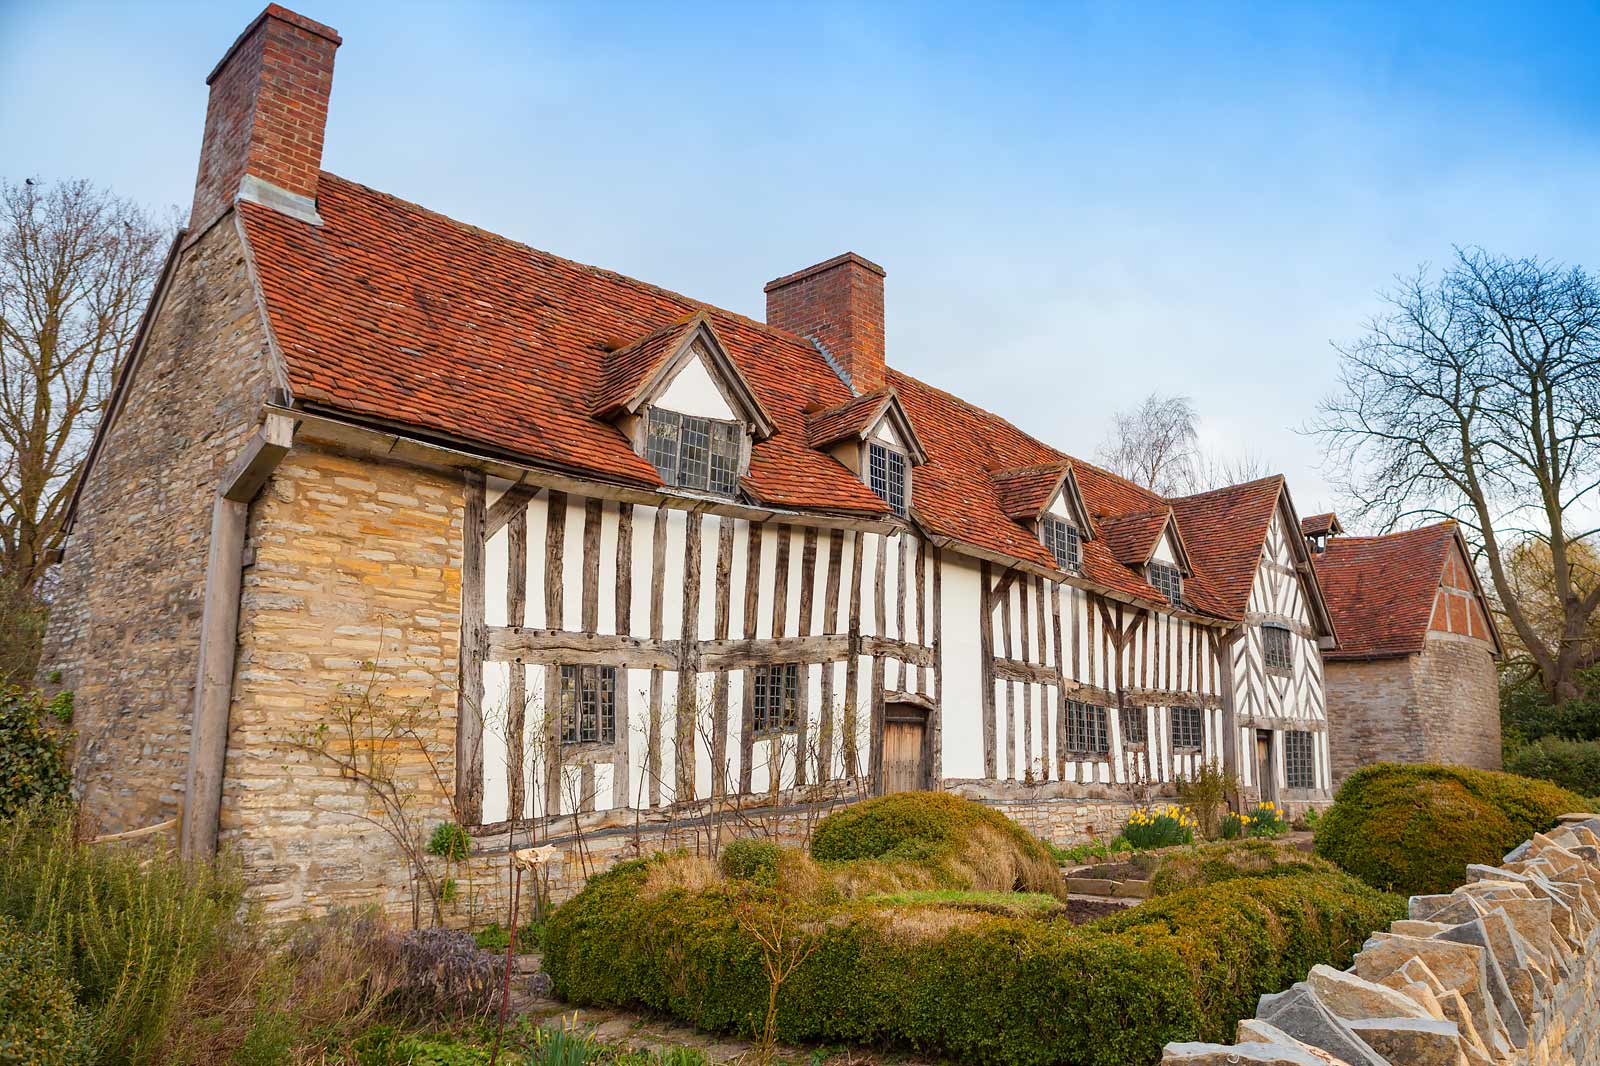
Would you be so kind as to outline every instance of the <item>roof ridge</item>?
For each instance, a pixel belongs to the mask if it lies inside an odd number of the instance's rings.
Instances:
[[[1370,542],[1410,536],[1423,533],[1436,533],[1458,527],[1458,523],[1451,518],[1442,521],[1405,530],[1397,530],[1380,534],[1352,535],[1342,535],[1328,539],[1328,544],[1347,544],[1357,542]]]
[[[1197,499],[1259,486],[1271,482],[1286,483],[1286,476],[1280,473],[1275,473],[1249,481],[1215,488],[1196,493],[1170,498],[1174,501],[1184,501]]]
[[[331,178],[338,182],[359,188],[373,195],[439,220],[453,227],[595,275],[604,277],[681,302],[691,307],[723,316],[811,352],[816,352],[816,347],[806,338],[742,314],[658,285],[612,270],[559,255],[456,218],[372,186],[324,170],[319,172],[320,178]]]

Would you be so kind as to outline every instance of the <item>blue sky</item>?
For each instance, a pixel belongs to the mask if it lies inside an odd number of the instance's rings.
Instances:
[[[1223,455],[1249,450],[1288,475],[1302,514],[1333,505],[1316,442],[1294,434],[1334,384],[1333,340],[1353,338],[1393,275],[1446,259],[1454,242],[1600,267],[1600,77],[1593,62],[1600,7],[1200,5],[423,5],[306,0],[292,7],[341,31],[324,167],[554,253],[613,268],[760,318],[764,281],[848,248],[886,266],[889,358],[897,366],[996,411],[1053,445],[1092,458],[1113,412],[1156,388],[1191,395],[1204,416],[1203,440]],[[261,4],[0,2],[0,175],[85,176],[154,206],[189,203],[205,106],[204,76]]]

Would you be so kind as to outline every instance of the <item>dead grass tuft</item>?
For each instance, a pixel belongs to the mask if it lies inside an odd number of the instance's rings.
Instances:
[[[687,854],[677,854],[664,857],[650,864],[641,892],[644,897],[653,898],[671,890],[679,889],[695,894],[704,892],[721,883],[723,879],[715,864],[702,856]]]
[[[982,921],[985,917],[976,911],[936,906],[922,907],[887,907],[877,915],[883,934],[892,942],[904,945],[910,945],[939,940],[955,932],[970,929]]]

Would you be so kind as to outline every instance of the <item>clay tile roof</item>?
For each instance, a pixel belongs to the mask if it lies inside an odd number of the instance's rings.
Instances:
[[[1205,574],[1230,617],[1243,617],[1265,540],[1285,480],[1279,474],[1255,481],[1173,500],[1172,504],[1193,564]]]
[[[644,383],[676,349],[683,337],[692,330],[702,315],[700,311],[661,326],[630,344],[611,353],[602,363],[602,374],[592,407],[594,413],[600,417],[615,410],[636,394]]]
[[[828,409],[808,414],[806,420],[808,444],[814,448],[824,448],[845,438],[864,435],[882,414],[892,395],[891,389],[885,386]]]
[[[323,172],[317,206],[325,223],[315,227],[255,203],[241,203],[239,211],[273,336],[297,405],[395,427],[455,446],[605,481],[659,487],[659,475],[613,425],[595,415],[636,392],[700,314],[771,423],[771,434],[755,441],[741,491],[770,508],[882,517],[889,509],[857,476],[813,443],[858,428],[887,396],[898,403],[926,459],[912,480],[911,517],[930,534],[993,556],[1055,570],[1054,558],[1017,519],[1069,464],[1090,519],[1165,510],[1169,501],[1091,464],[1071,459],[992,414],[890,368],[885,394],[856,397],[810,341],[635,279],[539,251]],[[1256,509],[1194,501],[1172,501],[1194,571],[1186,585],[1186,606],[1221,619],[1236,619],[1242,610],[1226,594],[1249,582],[1234,566],[1259,552],[1266,524]],[[1084,541],[1083,577],[1116,595],[1160,605],[1164,598],[1096,536]],[[1263,493],[1268,515],[1279,482]]]
[[[1037,518],[1054,496],[1071,465],[1065,459],[1052,462],[990,472],[989,476],[994,485],[1002,510],[1014,520],[1032,520]]]
[[[805,446],[804,407],[838,405],[851,397],[847,387],[804,339],[654,286],[544,253],[324,172],[317,203],[325,224],[315,227],[250,202],[238,208],[294,398],[309,407],[406,426],[432,437],[603,480],[657,487],[660,477],[613,425],[592,416],[597,385],[608,378],[610,346],[621,338],[642,338],[704,310],[728,354],[776,425],[773,435],[755,444],[742,489],[773,507],[871,515],[887,515],[887,505],[836,460]]]
[[[1098,526],[1113,554],[1124,565],[1142,567],[1148,560],[1172,513],[1169,506],[1158,510],[1104,516],[1097,519]]]
[[[1301,521],[1301,529],[1303,534],[1307,536],[1326,536],[1342,532],[1342,527],[1338,521],[1335,513],[1329,512],[1304,517]]]
[[[1312,557],[1325,599],[1339,634],[1339,648],[1324,653],[1329,660],[1393,657],[1419,651],[1424,644],[1447,553],[1456,534],[1454,523],[1446,522],[1409,531],[1373,537],[1340,537],[1329,540],[1324,551]]]

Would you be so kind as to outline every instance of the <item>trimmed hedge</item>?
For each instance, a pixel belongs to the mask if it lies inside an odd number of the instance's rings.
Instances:
[[[1315,852],[1376,888],[1408,894],[1446,893],[1464,882],[1468,863],[1493,864],[1526,839],[1555,825],[1560,814],[1585,809],[1585,799],[1553,784],[1509,774],[1447,766],[1380,764],[1357,770],[1339,789],[1334,804],[1316,826]]]
[[[1403,915],[1404,901],[1372,891],[1344,874],[1244,879],[1182,892],[1082,927],[1055,920],[989,915],[931,905],[812,904],[725,881],[701,893],[674,887],[652,892],[646,883],[661,858],[625,863],[597,877],[553,915],[546,934],[544,964],[557,994],[578,1005],[647,1006],[708,1029],[754,1034],[764,1015],[768,988],[759,947],[750,931],[780,920],[812,951],[780,989],[777,1032],[782,1040],[896,1046],[978,1064],[1119,1066],[1157,1062],[1168,1040],[1229,1039],[1238,1018],[1251,1015],[1258,995],[1286,987],[1318,962],[1344,967],[1371,931]]]
[[[1059,867],[1047,844],[993,808],[948,793],[912,792],[888,795],[853,804],[831,814],[818,822],[811,843],[812,858],[825,863],[868,860],[916,864],[933,872],[937,881],[944,886],[970,889],[1043,891],[1060,895],[1065,890]]]
[[[1600,795],[1600,741],[1577,741],[1546,737],[1510,752],[1505,759],[1505,770],[1525,777],[1546,780],[1584,796]]]
[[[1245,839],[1168,852],[1163,855],[1152,876],[1152,894],[1164,896],[1184,889],[1248,877],[1276,877],[1312,874],[1339,874],[1338,866],[1292,847],[1265,839]]]

